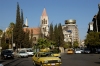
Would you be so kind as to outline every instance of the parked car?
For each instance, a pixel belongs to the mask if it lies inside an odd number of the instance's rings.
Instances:
[[[100,51],[100,48],[98,48],[97,50],[96,48],[96,53],[98,53],[99,55]]]
[[[88,48],[84,48],[83,52],[84,54],[88,54],[91,53],[90,49]]]
[[[74,52],[76,53],[74,54],[80,54],[81,52],[82,51],[78,48],[76,48]]]
[[[28,54],[28,56],[33,56],[34,54],[34,52],[30,49],[26,49],[26,50]]]
[[[0,64],[0,66],[5,66],[2,64]]]
[[[36,65],[43,66],[61,66],[62,63],[60,58],[52,56],[51,53],[47,52],[39,52],[35,54],[32,58],[34,66],[38,66]],[[38,60],[37,61],[37,59],[38,59]]]
[[[17,57],[21,58],[24,57],[28,58],[28,54],[26,50],[21,50],[17,53]]]
[[[4,50],[2,51],[1,52],[1,59],[8,59],[9,58],[14,59],[14,55],[12,51],[10,50]]]

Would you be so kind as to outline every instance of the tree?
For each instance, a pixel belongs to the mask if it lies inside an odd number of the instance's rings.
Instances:
[[[11,48],[12,44],[11,46],[13,39],[12,40],[13,36],[13,29],[15,25],[12,21],[9,25],[9,26],[6,31],[5,33],[6,37],[6,41],[7,40],[9,44],[9,48]]]
[[[49,32],[49,40],[52,40],[53,42],[54,37],[53,26],[52,22],[50,25]]]
[[[6,43],[6,39],[5,32],[4,32],[1,39],[1,44],[2,50],[7,49],[9,48],[9,44]]]
[[[30,47],[33,47],[33,30],[31,29],[30,35],[31,33],[30,38],[30,45],[31,43]]]
[[[12,32],[8,27],[5,34],[6,38],[6,43],[10,44],[9,45],[9,48],[11,48],[11,40],[12,34],[11,36]]]
[[[4,30],[0,29],[0,37],[2,35],[3,31]]]
[[[21,17],[20,14],[20,9],[18,1],[17,3],[17,7],[16,20],[16,25],[15,25],[13,34],[14,38],[14,43],[16,44],[16,48],[22,47],[21,46],[23,43],[24,32],[23,31],[23,12],[21,12]]]
[[[100,35],[99,37],[100,33],[98,32],[89,32],[86,37],[85,41],[85,45],[88,47],[96,47],[100,46]]]
[[[30,45],[29,38],[29,30],[27,28],[26,31],[24,34],[25,35],[24,38],[24,46],[23,44],[24,49],[26,46],[27,48],[30,47],[31,43]]]
[[[79,46],[79,45],[78,41],[74,41],[73,46],[73,48],[78,48]]]
[[[58,30],[57,23],[54,27],[54,39],[53,39],[55,43],[55,46],[58,47]]]
[[[64,42],[66,43],[62,46],[66,49],[71,47],[71,46],[70,42]]]
[[[50,41],[46,39],[40,38],[38,40],[38,44],[37,45],[38,47],[43,49],[46,48],[50,47],[51,45]]]
[[[59,32],[58,30],[58,37],[59,35],[58,39],[59,41],[58,40],[59,46],[63,46],[64,44],[64,37],[62,29],[61,23],[59,23],[58,28]]]

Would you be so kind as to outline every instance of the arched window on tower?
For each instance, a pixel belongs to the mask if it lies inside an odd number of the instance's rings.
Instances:
[[[44,31],[46,32],[46,26]]]
[[[44,24],[43,21],[42,19],[42,24]]]
[[[45,21],[47,25],[47,20],[45,20]]]
[[[43,20],[44,22],[45,25],[45,19]]]

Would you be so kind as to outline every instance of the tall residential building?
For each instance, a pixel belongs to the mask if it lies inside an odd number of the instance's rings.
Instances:
[[[93,30],[92,31],[96,32],[100,32],[100,4],[98,4],[98,8],[99,10],[97,14],[95,15],[94,16],[91,23],[89,23],[89,27],[87,33],[91,32],[91,29],[89,28],[93,27]]]
[[[65,20],[65,25],[62,26],[64,37],[64,41],[67,42],[72,42],[76,41],[80,42],[79,35],[79,33],[78,28],[76,24],[76,20],[72,19],[68,19],[70,20]]]
[[[48,16],[46,12],[46,11],[45,7],[44,9],[41,16],[40,23],[41,31],[44,36],[48,36],[49,28],[49,20]]]

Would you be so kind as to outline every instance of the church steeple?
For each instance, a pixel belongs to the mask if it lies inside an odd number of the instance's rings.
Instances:
[[[41,23],[40,22],[41,30],[41,31],[44,36],[47,36],[48,35],[49,27],[49,21],[46,11],[46,9],[44,8],[42,13],[40,21]]]
[[[46,10],[45,7],[42,13],[42,16],[47,16]]]
[[[26,21],[24,25],[24,27],[28,27],[28,21],[26,16]]]
[[[28,21],[26,16],[26,20],[25,25],[28,26]]]

